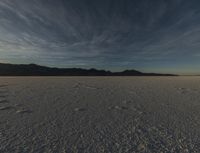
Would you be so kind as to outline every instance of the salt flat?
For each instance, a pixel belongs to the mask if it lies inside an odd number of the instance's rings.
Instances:
[[[65,153],[83,153],[81,152],[92,153],[111,152],[116,153],[120,152],[124,153],[129,152],[150,152],[154,153],[159,152],[178,152],[182,153],[193,152],[200,152],[200,77],[0,77],[0,152],[5,153]]]

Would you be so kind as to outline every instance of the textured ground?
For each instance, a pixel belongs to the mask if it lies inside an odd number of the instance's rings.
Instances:
[[[165,153],[178,152],[182,153],[193,152],[200,153],[200,77],[15,77],[0,77],[0,152],[5,153],[68,153],[80,153],[84,152],[89,153],[113,152],[114,153],[138,152]]]

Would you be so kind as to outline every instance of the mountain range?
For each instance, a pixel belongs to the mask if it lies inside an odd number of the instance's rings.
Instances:
[[[145,73],[135,70],[125,70],[121,72],[114,72],[103,70],[99,70],[92,68],[93,69],[74,68],[59,68],[42,66],[35,64],[14,64],[0,63],[0,76],[177,76],[173,74],[169,74],[149,73]]]

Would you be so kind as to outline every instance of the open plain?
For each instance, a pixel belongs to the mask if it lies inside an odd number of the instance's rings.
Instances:
[[[137,152],[158,153],[200,153],[200,77],[0,77],[0,152],[5,153],[89,153],[119,153],[132,153]]]

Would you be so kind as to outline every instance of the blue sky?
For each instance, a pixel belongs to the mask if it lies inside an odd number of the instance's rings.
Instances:
[[[124,69],[137,69],[145,71],[183,73],[200,73],[200,0],[6,0],[0,2],[0,62],[19,63],[33,63],[50,66],[65,67],[101,68],[116,71]]]

